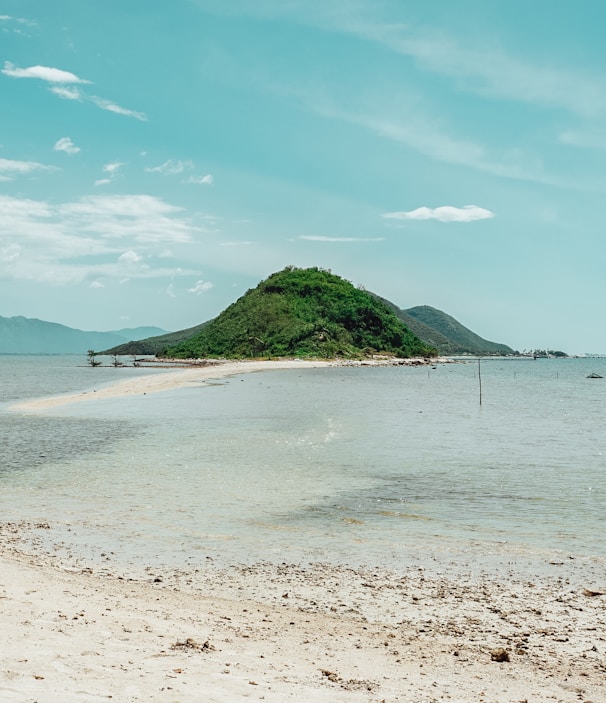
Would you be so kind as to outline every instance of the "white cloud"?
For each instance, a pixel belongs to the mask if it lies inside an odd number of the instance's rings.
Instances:
[[[590,130],[581,132],[577,131],[568,131],[559,135],[558,140],[562,144],[584,148],[606,149],[606,132],[602,130]]]
[[[123,254],[118,257],[118,261],[129,265],[139,263],[142,259],[142,257],[134,251],[130,250],[123,253]]]
[[[102,109],[117,114],[132,117],[141,121],[147,121],[148,118],[145,113],[132,110],[122,107],[109,100],[95,96],[89,96],[89,100]]]
[[[101,109],[117,114],[132,117],[141,121],[147,121],[148,117],[145,113],[125,108],[107,99],[94,95],[88,95],[72,86],[76,84],[90,84],[91,81],[80,78],[76,74],[56,68],[37,65],[26,68],[19,68],[6,60],[1,73],[14,78],[33,78],[42,80],[52,84],[51,91],[55,94],[64,99],[81,101],[87,99]]]
[[[146,168],[145,171],[152,173],[157,173],[165,175],[171,175],[180,174],[187,170],[191,170],[194,165],[191,161],[169,160],[158,166]]]
[[[111,162],[104,165],[102,169],[104,173],[108,173],[113,175],[117,173],[120,168],[125,165],[125,162]]]
[[[170,298],[175,298],[177,297],[174,291],[174,287],[172,283],[167,287],[166,292],[167,296],[172,297]]]
[[[100,289],[105,287],[104,284],[97,280],[96,280],[92,282],[91,283],[89,287],[95,289]]]
[[[8,173],[9,178],[15,175],[25,175],[39,171],[50,171],[55,170],[54,168],[37,162],[12,160],[0,158],[0,174],[6,178]]]
[[[190,176],[186,182],[191,184],[208,185],[212,185],[214,181],[214,176],[211,174],[207,174],[203,176]]]
[[[74,220],[81,231],[95,233],[106,239],[115,238],[130,238],[139,242],[168,242],[185,243],[191,241],[193,234],[197,229],[186,220],[177,215],[182,212],[182,208],[171,205],[160,199],[149,195],[115,195],[103,196],[85,196],[76,202],[63,204],[58,207],[58,214],[69,221]]]
[[[35,22],[32,21],[25,18],[11,16],[9,15],[0,15],[0,22],[15,23],[21,25],[26,25],[31,27],[35,26]],[[13,28],[13,32],[20,33],[22,32],[17,28]]]
[[[18,198],[0,194],[0,278],[64,285],[94,280],[119,281],[125,276],[125,269],[131,278],[168,278],[176,276],[195,276],[198,271],[172,268],[153,264],[168,247],[177,249],[192,242],[203,230],[187,220],[182,210],[158,198],[146,195],[107,196],[90,196],[76,201],[57,204],[38,200]]]
[[[55,151],[61,151],[66,153],[70,155],[73,155],[80,152],[80,148],[75,145],[69,137],[62,137],[55,143],[54,148]]]
[[[99,179],[94,182],[94,185],[98,187],[99,186],[105,185],[111,183],[111,179],[107,178],[102,178],[104,179]]]
[[[468,222],[492,218],[495,216],[491,211],[474,205],[466,205],[461,208],[450,206],[441,206],[436,208],[420,207],[411,211],[403,211],[386,213],[381,216],[386,219],[405,220],[437,220],[441,222]]]
[[[198,295],[208,291],[214,287],[213,283],[209,282],[206,282],[202,280],[198,280],[194,286],[187,291],[191,293]]]
[[[72,84],[87,84],[91,82],[80,78],[76,75],[70,72],[55,68],[37,65],[26,68],[21,68],[15,67],[10,61],[5,61],[4,68],[1,73],[14,78],[33,78],[43,80],[51,83]]]
[[[343,237],[316,236],[314,235],[304,235],[299,237],[299,239],[307,241],[338,243],[377,242],[385,240],[382,238],[365,238]]]
[[[51,92],[57,95],[62,98],[70,100],[82,101],[84,97],[83,93],[76,87],[54,86],[50,88]]]

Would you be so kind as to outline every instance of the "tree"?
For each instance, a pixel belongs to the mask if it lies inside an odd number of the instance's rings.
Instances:
[[[88,365],[92,367],[97,367],[103,364],[99,361],[97,361],[95,357],[96,355],[95,351],[91,349],[89,349],[87,353],[88,356],[87,361]]]

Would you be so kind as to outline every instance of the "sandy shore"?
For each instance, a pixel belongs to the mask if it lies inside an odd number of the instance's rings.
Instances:
[[[193,364],[186,368],[158,373],[151,371],[149,375],[145,375],[85,391],[24,401],[11,405],[10,410],[21,412],[40,412],[72,403],[105,398],[115,398],[132,395],[156,393],[196,385],[204,381],[247,373],[252,373],[269,370],[317,368],[336,366],[372,366],[419,365],[441,363],[453,363],[448,358],[427,361],[422,359],[382,359],[358,361],[334,361],[297,359],[262,361],[218,361],[205,364]]]
[[[85,564],[47,553],[30,536],[40,530],[52,538],[53,526],[0,524],[0,701],[8,703],[82,703],[102,701],[161,703],[222,703],[245,700],[281,701],[459,703],[604,702],[606,674],[606,575],[598,561],[589,568],[574,561],[553,565],[553,574],[524,579],[506,566],[499,576],[455,575],[439,568],[430,575],[413,564],[399,573],[369,568],[349,568],[330,565],[263,564],[220,568],[205,560],[195,568],[162,570],[141,567],[137,574],[108,564]],[[172,389],[213,378],[271,368],[302,368],[326,362],[234,362],[144,376],[93,391],[22,403],[12,408],[36,413],[71,402]]]
[[[234,361],[218,362],[205,365],[197,365],[159,373],[151,369],[149,374],[114,383],[85,391],[35,399],[13,404],[9,410],[21,412],[38,412],[77,402],[88,401],[105,398],[117,398],[132,395],[156,393],[195,385],[207,380],[245,373],[251,373],[269,369],[310,368],[330,365],[333,362],[317,361],[302,361],[288,360],[286,361],[264,361],[260,362]]]
[[[603,701],[606,672],[606,597],[599,591],[573,587],[564,579],[522,581],[427,577],[422,570],[412,569],[405,575],[319,564],[306,568],[290,564],[246,566],[217,570],[210,566],[189,571],[151,572],[138,581],[121,574],[63,563],[48,556],[19,553],[19,528],[13,525],[0,526],[0,699],[7,703],[83,703],[97,701],[191,703],[251,700],[279,701],[440,702]]]

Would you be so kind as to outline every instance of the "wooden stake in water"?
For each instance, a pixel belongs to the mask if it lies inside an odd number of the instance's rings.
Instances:
[[[482,392],[481,371],[481,360],[482,359],[478,358],[478,369],[479,389],[479,401],[480,407],[482,404]]]

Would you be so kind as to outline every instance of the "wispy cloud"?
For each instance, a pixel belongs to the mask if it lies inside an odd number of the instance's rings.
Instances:
[[[115,175],[125,164],[126,166],[125,162],[109,162],[102,167],[103,172]]]
[[[212,185],[214,182],[214,176],[211,174],[207,174],[203,176],[190,176],[186,182],[190,184],[207,185]]]
[[[208,291],[214,287],[214,284],[210,282],[206,282],[202,280],[198,280],[193,287],[188,289],[188,293],[189,292],[193,294],[199,295]]]
[[[99,186],[106,185],[112,182],[116,177],[123,166],[126,165],[125,162],[120,162],[116,161],[105,164],[102,168],[103,173],[107,174],[107,176],[103,178],[96,180],[94,184],[98,187]]]
[[[337,237],[309,235],[303,235],[298,238],[307,241],[334,243],[367,243],[384,241],[384,238],[380,237],[368,238],[344,237]]]
[[[192,161],[171,160],[171,159],[157,166],[145,168],[146,171],[152,173],[158,173],[164,175],[173,175],[180,174],[188,170],[193,169],[194,165]]]
[[[80,148],[75,145],[69,137],[62,137],[56,142],[54,146],[54,150],[64,152],[70,155],[76,154],[80,152]]]
[[[81,78],[71,72],[56,68],[37,65],[24,68],[19,68],[15,66],[10,61],[5,61],[2,73],[13,78],[33,78],[38,79],[52,83],[69,84],[87,84],[91,82]]]
[[[125,264],[130,265],[137,264],[141,262],[142,258],[139,254],[132,250],[130,250],[125,252],[118,257],[118,261]]]
[[[572,130],[561,133],[558,138],[559,142],[566,145],[594,149],[606,149],[606,131],[602,130],[572,131]]]
[[[529,104],[550,106],[586,116],[600,115],[606,113],[606,82],[599,76],[594,77],[554,65],[540,65],[511,54],[494,44],[474,45],[468,41],[462,41],[443,31],[427,30],[394,24],[378,23],[373,25],[356,22],[343,27],[344,31],[378,43],[396,52],[413,58],[421,70],[440,74],[451,78],[460,90],[500,99],[505,99]]]
[[[593,74],[573,70],[557,63],[557,58],[540,62],[511,51],[501,44],[497,33],[488,31],[483,38],[474,41],[470,36],[459,37],[451,30],[441,28],[437,25],[425,26],[402,21],[402,13],[393,14],[386,3],[364,0],[312,3],[306,2],[275,0],[254,3],[233,0],[227,6],[214,4],[213,11],[231,14],[242,14],[270,19],[284,19],[325,31],[352,36],[364,41],[376,44],[392,52],[412,59],[419,70],[440,75],[450,79],[456,90],[501,100],[509,100],[527,104],[552,107],[584,116],[606,115],[606,80],[597,71]]]
[[[11,160],[3,158],[0,158],[0,176],[4,176],[4,179],[31,174],[36,172],[51,171],[55,170],[54,167],[45,165],[37,162],[27,161]]]
[[[0,15],[0,31],[7,33],[10,32],[21,35],[27,35],[27,32],[23,29],[34,27],[36,23],[25,18],[6,15]]]
[[[145,113],[125,108],[109,100],[95,96],[89,96],[88,99],[101,109],[120,115],[132,117],[140,121],[148,121],[148,117]]]
[[[467,205],[462,207],[444,206],[433,208],[423,206],[411,211],[403,211],[387,213],[381,215],[384,219],[405,220],[437,220],[441,222],[469,222],[493,218],[494,213],[486,209],[473,205]]]
[[[88,280],[109,279],[118,281],[124,277],[125,269],[130,277],[157,278],[186,275],[197,275],[195,271],[147,265],[157,259],[167,247],[179,247],[191,243],[203,230],[188,219],[182,209],[150,195],[90,196],[76,201],[54,204],[44,201],[0,195],[0,277],[64,285]]]
[[[57,86],[53,86],[50,88],[51,92],[64,99],[78,101],[82,101],[85,96],[78,88],[74,87]]]
[[[17,67],[9,61],[5,61],[2,73],[10,77],[19,79],[28,78],[39,79],[51,84],[51,92],[64,99],[75,101],[89,101],[101,109],[117,114],[134,118],[140,121],[147,121],[148,117],[145,113],[123,107],[110,100],[94,95],[90,95],[73,86],[79,84],[91,84],[91,81],[82,78],[71,72],[56,68],[38,65],[22,68]]]

